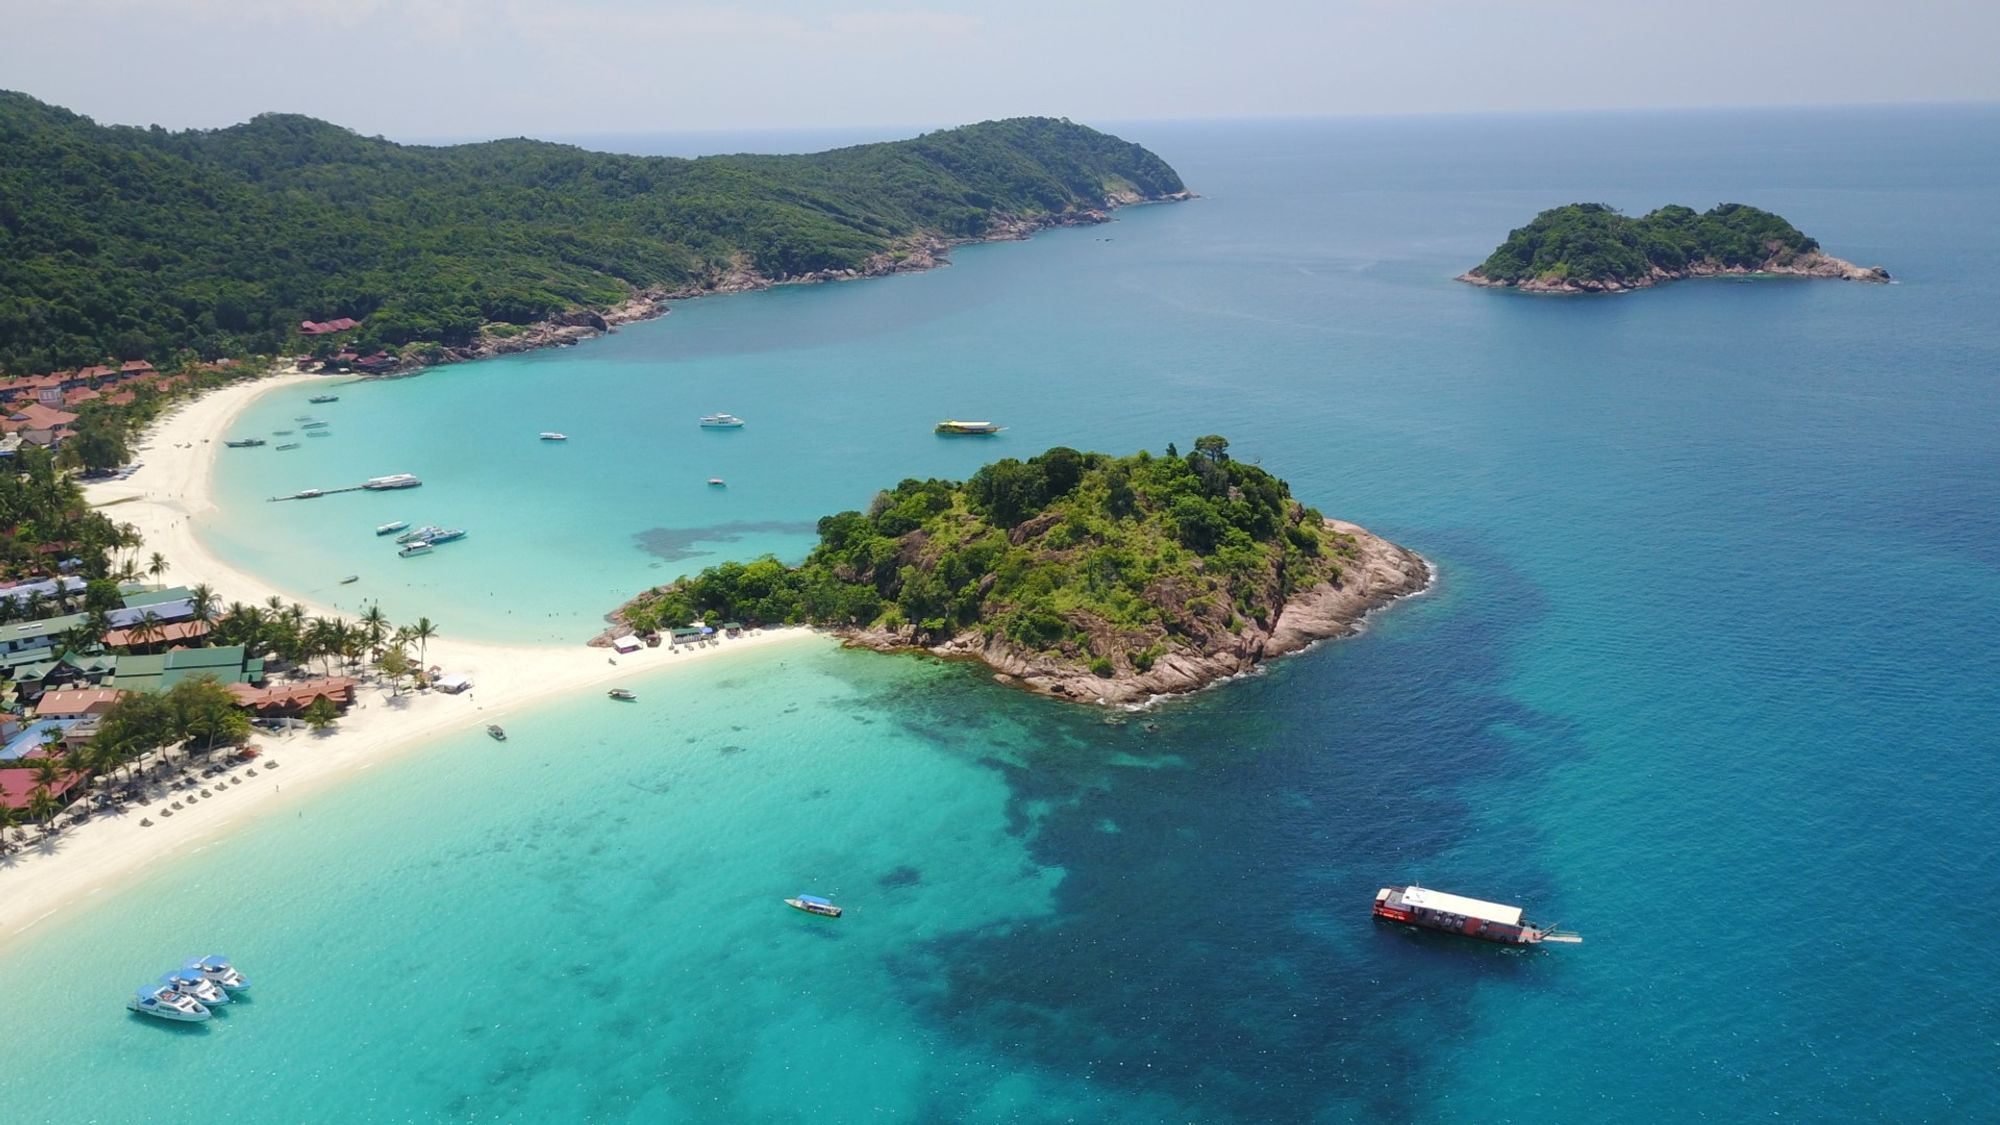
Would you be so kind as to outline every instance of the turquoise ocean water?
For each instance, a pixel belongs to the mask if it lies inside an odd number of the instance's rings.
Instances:
[[[1365,635],[1126,723],[997,688],[974,669],[794,644],[640,682],[636,707],[583,699],[509,720],[510,742],[447,738],[60,917],[0,953],[0,1009],[37,1061],[0,1068],[10,1119],[46,1121],[318,1120],[1975,1120],[2000,1118],[2000,1019],[1990,921],[2000,910],[2000,352],[1987,267],[2000,247],[2000,110],[1974,108],[1128,126],[1207,198],[1122,212],[1118,224],[957,251],[950,270],[701,301],[591,344],[347,389],[327,407],[274,395],[240,427],[266,434],[309,412],[330,421],[330,438],[220,454],[224,512],[202,532],[227,557],[332,602],[367,597],[466,637],[577,641],[623,593],[725,557],[804,551],[813,521],[905,476],[963,475],[987,459],[1063,444],[1124,452],[1219,431],[1328,512],[1360,520],[1438,561],[1440,589],[1378,618]],[[1845,258],[1890,267],[1899,284],[1696,282],[1613,299],[1535,299],[1450,282],[1536,209],[1578,198],[1640,209],[1740,199],[1779,211]],[[1516,902],[1586,934],[1586,945],[1528,956],[1376,927],[1366,910],[1376,886],[1412,880]],[[123,991],[188,952],[228,951],[257,978],[257,998],[200,1032],[142,1025],[121,1010]],[[370,532],[392,517],[467,526],[468,540],[404,562]],[[263,496],[404,470],[424,476],[423,490],[269,505]],[[937,440],[929,425],[954,414],[1006,422],[993,441]],[[851,913],[828,925],[777,904],[799,890],[834,894]],[[695,428],[714,409],[748,419],[735,434]]]

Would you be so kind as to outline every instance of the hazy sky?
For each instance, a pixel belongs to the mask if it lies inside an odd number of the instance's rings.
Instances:
[[[1068,116],[1081,121],[1578,108],[2000,100],[2000,0],[1007,0],[770,0],[741,4],[624,0],[0,0],[0,84],[112,123],[223,126],[267,110],[302,112],[394,138],[956,123],[1025,113]]]

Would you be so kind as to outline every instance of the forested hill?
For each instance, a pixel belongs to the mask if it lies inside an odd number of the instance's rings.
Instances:
[[[107,126],[17,93],[0,92],[0,369],[14,373],[122,359],[282,351],[302,320],[362,319],[358,343],[464,342],[485,322],[530,323],[573,308],[606,308],[641,290],[698,287],[745,268],[772,279],[862,267],[925,237],[979,238],[996,227],[1181,192],[1177,173],[1145,148],[1061,119],[1025,118],[988,122],[899,141],[797,156],[632,157],[522,139],[444,147],[403,146],[303,116],[268,114],[229,129],[184,132]]]
[[[862,510],[822,518],[819,544],[800,567],[786,567],[774,558],[718,566],[640,595],[617,612],[618,628],[646,632],[692,620],[814,624],[830,628],[859,643],[977,657],[1035,689],[1080,700],[1126,700],[1195,688],[1316,640],[1345,634],[1368,609],[1425,587],[1430,579],[1423,559],[1358,527],[1337,523],[1292,498],[1289,486],[1260,467],[1231,458],[1225,438],[1209,434],[1184,456],[1170,445],[1164,458],[1145,452],[1122,458],[1058,447],[1025,461],[1008,458],[984,466],[965,482],[907,479]]]
[[[1888,281],[1886,270],[1860,268],[1822,253],[1819,244],[1779,215],[1743,204],[1725,203],[1700,214],[1685,206],[1669,205],[1637,218],[1622,215],[1606,205],[1576,203],[1543,211],[1526,226],[1517,229],[1481,264],[1460,278],[1478,284],[1548,290],[1613,290],[1643,287],[1676,278],[1734,272],[1767,272]]]

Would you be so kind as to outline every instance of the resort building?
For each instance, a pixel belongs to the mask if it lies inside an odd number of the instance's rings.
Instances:
[[[0,769],[0,803],[17,810],[26,810],[38,786],[32,770],[18,769]],[[70,772],[48,787],[51,794],[60,801],[85,781],[85,775],[79,772]],[[36,757],[40,754],[31,754],[26,757]]]
[[[38,720],[95,718],[107,711],[124,693],[115,689],[92,688],[88,689],[61,689],[45,692],[36,706],[35,715]]]
[[[13,601],[17,611],[31,599],[36,598],[48,599],[56,596],[59,589],[66,596],[81,594],[87,588],[84,578],[73,576],[58,577],[17,583],[0,588],[0,601]]]
[[[209,634],[212,628],[208,623],[191,619],[166,623],[156,623],[149,629],[143,624],[135,624],[126,628],[113,628],[104,635],[103,644],[113,648],[128,648],[138,652],[157,651],[177,646],[185,647],[198,642]]]
[[[229,686],[240,704],[261,718],[297,717],[318,699],[325,698],[344,711],[352,704],[359,681],[351,677],[335,676],[279,684],[261,685],[240,682]]]
[[[260,684],[264,681],[264,659],[248,657],[244,646],[234,645],[203,649],[184,649],[161,654],[114,657],[115,670],[111,680],[111,685],[123,691],[166,692],[183,680],[207,676],[225,685]]]

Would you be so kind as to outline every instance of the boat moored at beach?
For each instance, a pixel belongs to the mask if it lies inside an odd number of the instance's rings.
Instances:
[[[302,424],[300,428],[309,430],[329,427],[330,423],[323,421],[309,421]]]
[[[372,478],[363,483],[362,487],[367,490],[378,491],[412,488],[421,486],[422,482],[416,475],[408,473],[398,473],[380,477]]]
[[[503,742],[507,740],[507,735],[503,728],[496,724],[487,726],[486,731],[494,740]]]
[[[257,438],[249,438],[247,439],[225,440],[224,445],[231,448],[243,448],[258,447],[267,444],[265,439]]]
[[[462,539],[467,535],[466,530],[459,528],[451,528],[447,529],[439,529],[426,538],[433,546]]]
[[[382,536],[405,530],[409,527],[408,521],[399,520],[379,525],[374,532],[378,536]]]
[[[935,432],[942,435],[992,435],[1001,432],[1005,427],[991,421],[972,421],[949,419],[936,424]]]
[[[291,450],[300,448],[300,444],[296,442],[279,444],[275,449],[279,451]]]
[[[1581,944],[1581,936],[1523,920],[1521,907],[1484,901],[1411,885],[1380,888],[1371,911],[1375,917],[1417,927],[1465,936],[1504,945],[1529,945],[1547,943]]]
[[[794,908],[811,914],[833,918],[842,916],[843,910],[823,897],[812,895],[801,894],[796,897],[785,899],[785,903]]]
[[[434,548],[428,540],[416,539],[403,544],[398,550],[398,556],[406,558],[430,554]]]
[[[178,1022],[197,1022],[209,1019],[212,1013],[204,1004],[163,983],[141,987],[127,1003],[128,1009],[141,1014]]]
[[[227,958],[218,955],[190,958],[183,967],[201,974],[228,992],[246,991],[249,987],[249,983]]]
[[[162,975],[160,983],[209,1007],[229,1003],[230,997],[220,986],[198,970],[181,969]]]
[[[610,699],[618,701],[632,701],[636,700],[636,695],[630,690],[622,688],[615,688],[610,690],[606,693]]]
[[[359,578],[359,574],[351,574],[340,579],[340,584],[352,584],[358,582]]]
[[[745,424],[741,418],[727,413],[715,413],[701,417],[699,425],[703,428],[720,429],[740,428]]]
[[[442,529],[434,525],[426,525],[406,531],[396,537],[396,543],[408,543],[420,540],[428,541],[431,536],[439,533]]]
[[[339,396],[326,394],[311,397],[308,401],[314,404],[319,404],[330,403],[338,401]]]

